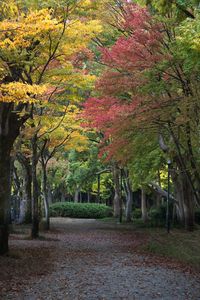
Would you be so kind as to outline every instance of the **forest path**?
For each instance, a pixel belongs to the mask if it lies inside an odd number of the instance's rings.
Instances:
[[[138,254],[137,248],[143,244],[148,238],[144,233],[133,230],[128,226],[106,223],[94,220],[84,220],[56,218],[51,220],[52,228],[50,232],[43,234],[43,238],[35,241],[26,239],[24,234],[12,234],[10,240],[11,256],[0,258],[0,299],[33,300],[101,300],[149,300],[153,299],[172,300],[193,300],[200,299],[200,282],[197,276],[185,272],[175,264],[152,256]]]

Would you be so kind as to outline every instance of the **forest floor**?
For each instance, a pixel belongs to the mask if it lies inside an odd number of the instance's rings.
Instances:
[[[145,250],[151,238],[147,231],[135,229],[131,226],[93,220],[86,220],[63,218],[52,218],[51,223],[51,231],[42,234],[38,240],[29,240],[28,235],[28,228],[14,227],[15,232],[10,235],[10,254],[0,258],[0,299],[33,300],[97,300],[135,300],[149,300],[153,299],[172,300],[193,300],[200,299],[200,275],[192,268],[175,260],[148,253]]]

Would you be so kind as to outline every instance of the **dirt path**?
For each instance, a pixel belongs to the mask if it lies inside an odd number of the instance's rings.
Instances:
[[[173,300],[193,300],[200,299],[200,282],[198,278],[188,273],[184,272],[173,264],[148,256],[136,254],[137,247],[143,243],[147,237],[141,233],[125,228],[92,220],[61,219],[52,219],[52,231],[46,234],[43,239],[35,241],[25,239],[23,235],[11,235],[10,248],[12,249],[10,257],[0,258],[0,299],[35,300],[66,300],[101,300],[116,300],[120,299],[129,300],[149,300],[154,299]]]

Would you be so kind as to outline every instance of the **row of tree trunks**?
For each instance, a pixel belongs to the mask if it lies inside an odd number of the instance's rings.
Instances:
[[[194,210],[195,202],[194,200],[198,201],[198,195],[196,191],[194,181],[199,182],[199,176],[196,171],[197,171],[196,166],[193,155],[191,147],[191,141],[189,123],[186,127],[187,131],[188,145],[188,151],[183,155],[181,151],[181,147],[179,141],[174,132],[170,124],[169,125],[169,130],[171,134],[171,139],[172,139],[177,150],[177,156],[173,158],[173,167],[171,166],[170,172],[172,180],[174,186],[175,196],[178,204],[176,204],[178,217],[181,223],[184,224],[186,230],[193,231],[195,223],[194,220]],[[159,138],[159,143],[160,147],[163,151],[169,155],[170,151],[169,147],[165,143],[162,135],[160,133]],[[190,174],[191,165],[194,170],[195,168],[194,176]]]
[[[174,186],[175,198],[177,201],[176,209],[177,211],[177,216],[181,224],[184,225],[186,230],[191,231],[194,229],[195,222],[194,217],[194,194],[190,183],[184,171],[182,172],[179,170],[172,170],[171,173],[173,184]]]
[[[129,174],[127,169],[123,169],[122,173],[117,165],[115,165],[113,169],[113,176],[115,192],[114,201],[114,217],[119,217],[122,213],[122,184],[120,184],[120,178],[122,181],[122,175],[123,173],[123,184],[126,198],[125,205],[125,220],[126,222],[130,222],[132,221],[133,199],[133,193],[130,181]],[[141,202],[142,220],[146,223],[148,219],[147,210],[147,206],[146,193],[144,189],[141,189]]]

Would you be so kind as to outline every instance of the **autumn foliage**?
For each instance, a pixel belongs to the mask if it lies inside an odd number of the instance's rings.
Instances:
[[[147,112],[153,104],[149,104],[148,95],[141,94],[141,89],[148,84],[149,80],[147,76],[148,71],[155,67],[160,61],[164,59],[164,55],[161,50],[161,45],[163,37],[160,31],[161,25],[154,21],[146,9],[134,4],[126,5],[124,17],[121,22],[120,30],[123,30],[123,34],[111,48],[101,48],[102,58],[102,62],[106,67],[105,71],[97,82],[97,88],[101,97],[88,99],[84,106],[85,108],[85,116],[88,121],[99,130],[103,132],[106,139],[111,139],[111,143],[108,148],[110,152],[118,153],[118,146],[126,144],[132,134],[131,129],[134,130],[135,124],[139,125],[144,118],[145,112]]]

